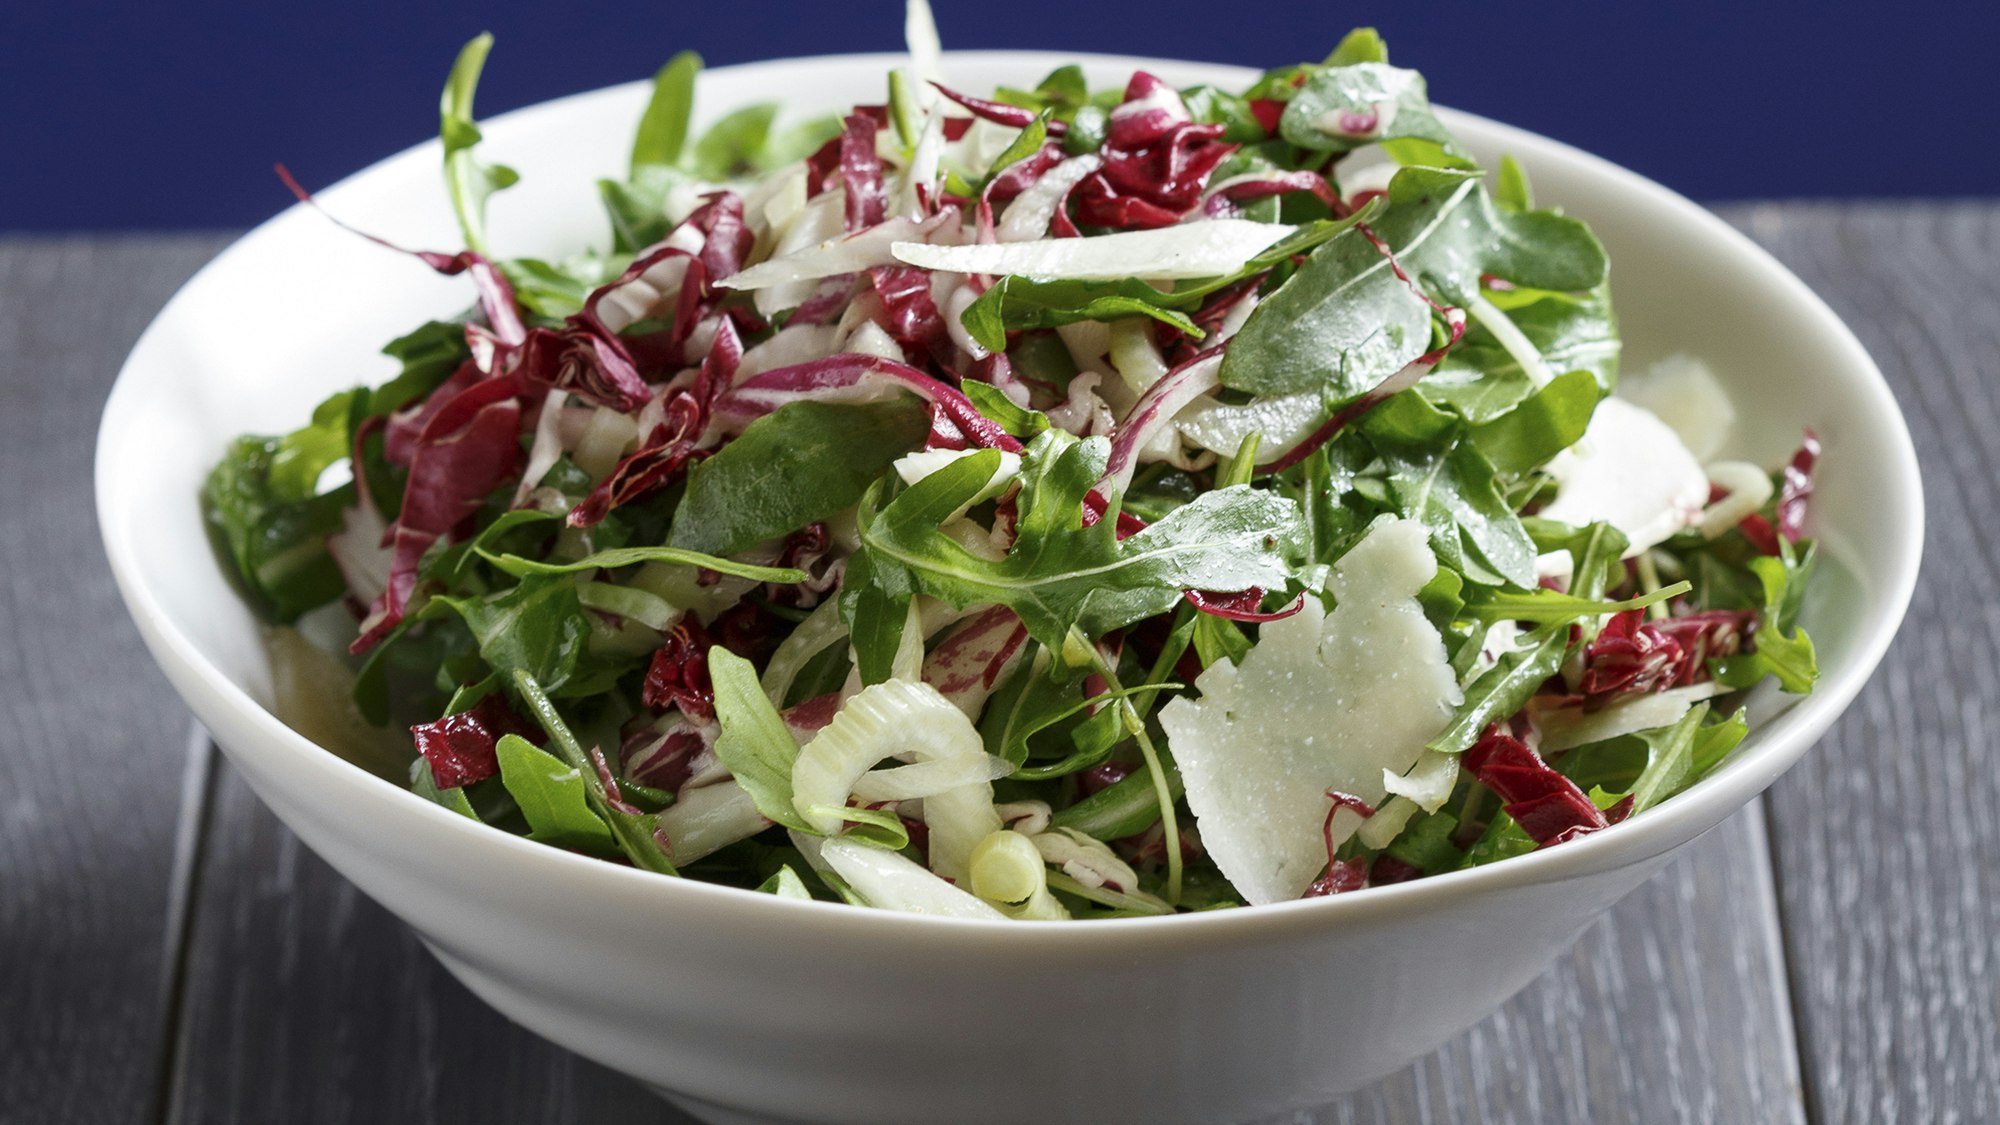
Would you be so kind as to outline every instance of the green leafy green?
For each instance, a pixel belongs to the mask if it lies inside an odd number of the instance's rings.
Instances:
[[[1604,391],[1591,371],[1575,370],[1556,378],[1505,413],[1470,430],[1473,442],[1499,472],[1517,474],[1535,468],[1576,442],[1582,435]]]
[[[351,483],[321,494],[315,491],[324,470],[347,456],[348,392],[322,403],[308,427],[281,438],[247,436],[236,439],[206,480],[201,495],[204,518],[213,541],[227,558],[244,594],[262,617],[275,622],[290,622],[306,611],[339,597],[347,585],[325,546],[325,538],[341,528],[355,492]]]
[[[1390,260],[1359,229],[1340,232],[1320,247],[1289,281],[1259,304],[1232,342],[1220,372],[1224,386],[1265,395],[1315,390],[1330,402],[1350,400],[1375,386],[1431,347],[1431,306],[1398,277]],[[1516,214],[1498,211],[1472,171],[1406,166],[1390,181],[1387,207],[1369,227],[1395,254],[1396,263],[1427,292],[1462,307],[1480,293],[1482,276],[1490,275],[1527,288],[1562,291],[1590,290],[1603,282],[1608,267],[1602,246],[1581,222],[1545,210]]]
[[[1198,308],[1206,298],[1223,289],[1255,277],[1329,242],[1375,214],[1372,204],[1343,219],[1311,222],[1247,261],[1238,271],[1222,277],[1183,283],[1164,291],[1137,279],[1116,280],[1040,279],[1017,276],[1002,277],[966,309],[960,320],[971,335],[991,352],[1003,350],[1007,332],[1052,327],[1088,320],[1109,320],[1130,316],[1147,316],[1200,338],[1200,332],[1185,313]]]
[[[591,753],[587,753],[540,684],[528,671],[516,668],[507,677],[507,682],[544,730],[561,760],[578,772],[586,787],[586,797],[591,809],[608,826],[621,851],[639,869],[670,875],[679,874],[662,842],[656,814],[639,813],[600,775]]]
[[[569,685],[586,659],[591,630],[574,583],[561,576],[534,576],[503,592],[481,597],[438,596],[433,602],[456,612],[477,639],[480,658],[496,673],[506,676],[530,675],[544,691],[557,692]]]
[[[689,50],[677,54],[655,74],[652,92],[637,129],[631,150],[630,163],[633,173],[650,166],[674,166],[681,161],[694,105],[695,80],[704,65],[700,57]]]
[[[597,854],[617,854],[619,847],[609,828],[589,807],[588,788],[579,769],[538,748],[521,737],[511,734],[501,737],[495,748],[503,782],[532,829],[528,838],[565,848]]]
[[[1468,156],[1432,111],[1423,77],[1417,72],[1371,60],[1331,65],[1312,74],[1286,106],[1278,130],[1285,140],[1306,149],[1324,152],[1344,152],[1379,141],[1397,155],[1396,141],[1426,142],[1422,147],[1407,147],[1409,153],[1433,163],[1444,161],[1465,168],[1474,167]],[[1372,45],[1350,36],[1353,46],[1344,53],[1358,58],[1380,48],[1379,38]]]
[[[1444,753],[1460,753],[1477,741],[1487,726],[1516,714],[1529,698],[1560,666],[1568,647],[1567,625],[1544,626],[1526,634],[1525,643],[1506,653],[1466,689],[1464,698],[1446,727],[1427,744],[1427,748]]]
[[[601,551],[574,561],[559,563],[544,562],[515,555],[497,554],[482,549],[477,552],[501,571],[515,576],[572,574],[652,562],[695,567],[762,582],[790,584],[808,580],[805,572],[792,568],[763,566],[672,547],[628,547]]]
[[[449,75],[440,100],[440,132],[444,153],[444,168],[448,193],[458,218],[466,249],[483,254],[487,252],[485,222],[486,199],[494,192],[509,187],[519,180],[516,171],[503,165],[478,163],[472,150],[483,139],[474,119],[473,102],[482,69],[493,42],[491,33],[482,33],[463,46]]]
[[[734,554],[845,510],[901,456],[920,446],[929,429],[928,413],[914,397],[901,396],[878,403],[846,404],[806,401],[791,403],[751,423],[740,436],[694,468],[668,534],[668,547],[717,555]]]
[[[1384,462],[1392,505],[1403,516],[1421,521],[1430,531],[1432,546],[1442,560],[1474,583],[1493,584],[1503,581],[1522,587],[1534,586],[1535,547],[1500,487],[1498,474],[1463,421],[1436,409],[1414,389],[1395,395],[1364,417],[1361,427]]]
[[[1101,439],[1077,439],[1053,429],[1037,437],[1024,454],[1015,545],[1000,561],[979,558],[938,529],[947,516],[982,491],[999,466],[999,453],[988,450],[959,459],[905,490],[860,529],[878,583],[892,570],[903,570],[913,588],[956,605],[1002,604],[1014,609],[1038,642],[1060,650],[1072,624],[1093,637],[1171,608],[1186,588],[1225,591],[1283,586],[1287,579],[1286,551],[1295,550],[1302,529],[1295,503],[1271,492],[1243,486],[1209,492],[1121,542],[1115,537],[1115,508],[1088,528],[1082,519],[1085,497],[1103,476],[1109,444]]]
[[[767,819],[795,830],[817,834],[794,806],[792,783],[793,766],[799,751],[798,743],[771,701],[765,696],[753,665],[718,644],[709,649],[708,668],[714,690],[716,715],[720,728],[714,751]]]
[[[758,891],[788,898],[810,900],[813,896],[793,867],[788,864],[782,866],[768,879],[757,887]]]
[[[1764,604],[1752,642],[1755,649],[1713,661],[1715,679],[1732,688],[1747,688],[1769,675],[1775,677],[1784,691],[1801,694],[1809,692],[1819,676],[1813,642],[1803,629],[1794,627],[1802,589],[1814,563],[1810,550],[1802,558],[1759,556],[1747,564],[1762,586]]]

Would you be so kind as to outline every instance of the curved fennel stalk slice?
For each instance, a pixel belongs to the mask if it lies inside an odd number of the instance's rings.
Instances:
[[[974,845],[1001,826],[993,807],[990,760],[977,731],[961,711],[929,684],[891,679],[866,688],[846,701],[837,715],[797,754],[792,777],[793,802],[799,814],[812,829],[829,836],[841,831],[841,811],[874,765],[892,757],[907,758],[913,765],[893,768],[872,784],[879,790],[907,779],[920,784],[899,787],[897,800],[922,795],[932,869],[951,879],[964,879]],[[902,774],[905,769],[921,771],[915,779]]]

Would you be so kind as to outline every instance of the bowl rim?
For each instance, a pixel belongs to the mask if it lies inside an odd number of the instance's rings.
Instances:
[[[979,941],[1005,934],[1008,942],[1043,949],[1108,950],[1277,937],[1421,911],[1442,900],[1547,882],[1636,863],[1673,849],[1744,805],[1798,759],[1853,700],[1882,660],[1908,608],[1920,567],[1925,517],[1918,463],[1906,422],[1881,372],[1853,333],[1823,300],[1764,249],[1706,209],[1648,178],[1563,142],[1474,114],[1438,107],[1453,130],[1470,127],[1535,162],[1565,160],[1608,182],[1614,196],[1636,196],[1728,246],[1736,268],[1753,271],[1778,303],[1805,312],[1842,356],[1841,370],[1869,399],[1892,456],[1878,471],[1893,500],[1888,513],[1894,552],[1871,591],[1873,627],[1856,639],[1853,658],[1823,677],[1813,692],[1766,721],[1771,733],[1677,797],[1607,831],[1497,863],[1336,896],[1187,914],[1097,920],[1087,925],[1022,926],[1010,921],[949,918],[786,898],[694,879],[667,877],[563,851],[475,823],[355,765],[292,730],[230,678],[174,623],[148,585],[139,551],[116,518],[115,436],[146,371],[155,339],[196,290],[244,244],[264,237],[306,206],[295,203],[234,241],[195,273],[162,308],[134,346],[113,384],[98,429],[94,493],[101,535],[118,587],[157,660],[176,663],[253,728],[279,768],[304,770],[330,801],[358,800],[399,818],[457,857],[490,856],[520,880],[546,875],[576,893],[659,903],[681,920],[708,914],[713,920],[845,928],[857,936],[898,936],[910,928]],[[980,50],[945,52],[946,62],[1034,66],[1082,63],[1124,68],[1196,69],[1221,81],[1256,75],[1258,70],[1227,64],[1086,52]],[[900,52],[796,56],[713,68],[702,77],[828,65],[887,69],[907,61]],[[640,79],[531,104],[482,121],[489,132],[646,86]],[[329,203],[388,164],[437,147],[434,137],[372,163],[318,194]]]

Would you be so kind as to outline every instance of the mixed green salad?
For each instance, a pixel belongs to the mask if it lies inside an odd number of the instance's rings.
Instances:
[[[474,307],[388,343],[400,374],[332,397],[295,433],[238,438],[206,483],[205,517],[246,598],[269,621],[343,630],[351,654],[309,686],[352,675],[351,709],[380,729],[370,764],[459,815],[549,845],[652,871],[793,896],[968,918],[1056,919],[1162,914],[1349,892],[1501,860],[1602,830],[1674,796],[1718,765],[1747,732],[1730,694],[1766,679],[1802,694],[1816,679],[1813,645],[1796,621],[1815,552],[1801,532],[1818,443],[1775,470],[1719,459],[1734,415],[1724,389],[1699,361],[1676,356],[1620,384],[1605,250],[1582,221],[1535,205],[1522,167],[1476,165],[1372,30],[1355,30],[1324,61],[1275,68],[1243,90],[1175,86],[1145,72],[1099,89],[1075,66],[977,96],[951,87],[922,4],[914,6],[910,65],[887,75],[883,103],[793,125],[760,104],[691,130],[698,59],[684,53],[660,70],[632,147],[629,176],[600,184],[610,246],[560,262],[489,252],[484,202],[516,174],[482,160],[471,102],[490,41],[464,48],[442,98],[445,176],[464,247],[415,257],[474,283]]]

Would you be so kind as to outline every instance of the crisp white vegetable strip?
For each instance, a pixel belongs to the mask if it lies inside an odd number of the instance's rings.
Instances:
[[[1727,491],[1728,495],[1706,508],[1695,521],[1696,528],[1706,538],[1713,539],[1735,527],[1748,516],[1760,510],[1774,494],[1774,486],[1768,473],[1761,467],[1745,462],[1725,461],[1707,466],[1707,474],[1711,482]]]
[[[973,850],[970,861],[970,885],[974,894],[1016,920],[1066,920],[1070,915],[1049,893],[1044,860],[1034,842],[1019,833],[1008,830],[997,830],[981,840]]]
[[[1543,356],[1517,325],[1485,296],[1475,294],[1466,303],[1467,311],[1487,329],[1522,369],[1533,387],[1539,388],[1548,384],[1554,376]]]
[[[1056,828],[1029,835],[1043,859],[1089,888],[1108,887],[1114,891],[1133,892],[1139,888],[1135,871],[1103,842],[1074,829]]]
[[[1426,750],[1409,770],[1400,775],[1391,770],[1384,770],[1383,787],[1389,793],[1410,799],[1426,812],[1434,812],[1449,799],[1459,776],[1459,755]]]
[[[990,767],[982,739],[962,712],[928,684],[894,678],[866,688],[845,702],[837,716],[800,751],[793,768],[794,805],[814,830],[833,835],[843,826],[839,813],[866,771],[890,756],[917,762],[963,760],[971,770],[984,771]],[[981,779],[924,798],[924,820],[930,831],[931,866],[949,878],[963,878],[972,847],[984,836],[1000,827],[998,814],[993,810],[991,783]]]
[[[898,259],[894,247],[926,244],[908,240],[925,238],[956,214],[949,212],[921,222],[902,216],[892,217],[873,227],[754,265],[716,283],[724,288],[752,290],[858,272],[873,267],[893,264]]]
[[[817,844],[818,858],[871,906],[916,914],[986,920],[1005,920],[1007,916],[973,895],[957,887],[900,854],[851,840],[833,837]]]
[[[1579,705],[1533,710],[1532,715],[1541,734],[1540,749],[1545,753],[1552,753],[1577,746],[1670,725],[1679,721],[1692,705],[1724,692],[1723,685],[1710,681],[1632,697],[1587,713]]]
[[[1002,214],[995,231],[996,240],[1003,243],[1017,243],[1044,238],[1061,202],[1080,181],[1101,167],[1102,161],[1095,153],[1070,158],[1051,169],[1014,199]]]
[[[750,837],[769,827],[770,822],[759,813],[753,798],[732,779],[698,788],[683,790],[675,802],[660,814],[659,826],[667,839],[673,860],[680,865],[691,863],[728,845]]]
[[[897,260],[923,268],[956,272],[1089,280],[1205,278],[1231,273],[1259,252],[1293,232],[1294,227],[1235,219],[1216,219],[1155,229],[1120,232],[1087,238],[1048,239],[1010,243],[941,246],[912,241],[897,241],[890,249]]]

